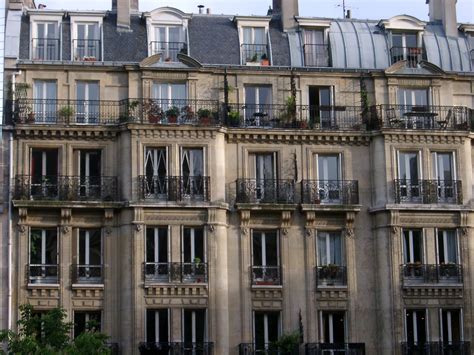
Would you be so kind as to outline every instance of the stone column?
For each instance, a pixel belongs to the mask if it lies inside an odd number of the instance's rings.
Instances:
[[[61,211],[61,219],[58,238],[59,242],[58,258],[59,268],[59,282],[60,286],[59,295],[59,305],[65,309],[68,316],[66,320],[73,320],[72,309],[72,297],[71,288],[72,282],[71,278],[72,248],[72,228],[71,223],[72,213],[71,209],[62,208]]]
[[[241,277],[240,281],[241,285],[241,328],[242,326],[241,335],[241,342],[246,343],[252,343],[252,306],[250,280],[251,252],[251,231],[249,227],[250,217],[250,211],[246,210],[241,210],[240,215],[241,219],[240,238]]]
[[[316,312],[315,301],[316,280],[315,279],[316,254],[315,233],[315,221],[316,217],[315,212],[309,210],[306,214],[306,220],[304,241],[305,257],[306,290],[306,312],[302,314],[304,329],[304,341],[309,343],[318,341],[318,317]]]

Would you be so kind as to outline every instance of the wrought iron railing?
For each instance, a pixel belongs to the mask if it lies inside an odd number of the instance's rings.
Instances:
[[[144,270],[144,277],[145,283],[170,283],[174,282],[183,283],[208,283],[208,264],[205,262],[156,262],[146,262],[143,264]]]
[[[401,265],[401,275],[404,286],[422,284],[442,284],[446,283],[451,284],[463,284],[463,272],[462,265],[449,263],[447,264],[431,264],[411,263]]]
[[[139,198],[142,200],[178,201],[200,201],[209,202],[211,193],[210,188],[210,177],[206,176],[138,176],[139,186]]]
[[[470,108],[459,106],[446,106],[424,105],[380,105],[377,117],[379,117],[379,123],[383,128],[400,129],[429,130],[461,130],[465,131],[470,129],[471,119],[472,114]]]
[[[403,60],[407,61],[408,66],[412,68],[416,68],[419,63],[425,58],[425,53],[422,47],[392,47],[390,50],[391,64],[394,64],[398,62]]]
[[[180,53],[187,54],[187,46],[185,42],[171,42],[155,41],[150,42],[150,47],[151,55],[161,54],[161,62],[178,62],[178,54]]]
[[[241,45],[241,52],[242,64],[244,65],[247,63],[252,62],[257,63],[261,63],[261,60],[265,58],[269,58],[268,48],[267,44],[249,44],[245,43]]]
[[[102,61],[101,54],[101,41],[97,39],[73,39],[73,54],[74,52],[73,59],[76,61]]]
[[[358,181],[354,180],[302,180],[302,202],[305,204],[318,204],[349,205],[354,205],[359,203]]]
[[[285,347],[285,349],[273,343],[240,343],[239,346],[239,355],[299,355],[299,349],[297,345],[289,352]]]
[[[237,190],[236,203],[265,203],[288,204],[296,203],[295,192],[295,184],[293,180],[267,179],[260,180],[254,179],[237,179]]]
[[[397,179],[394,181],[395,203],[402,203],[435,204],[463,204],[462,182],[459,180],[415,180]]]
[[[98,177],[64,176],[41,176],[17,175],[14,179],[13,194],[13,198],[17,200],[49,200],[72,201],[116,201],[118,198],[118,189],[117,178],[104,176]]]
[[[57,284],[59,281],[59,264],[29,264],[27,268],[27,279],[29,283],[53,284]]]
[[[251,266],[251,281],[252,285],[259,286],[269,286],[282,285],[281,272],[281,266]]]
[[[89,265],[74,264],[71,266],[72,274],[72,282],[76,284],[103,284],[103,265]]]
[[[342,266],[333,264],[328,264],[330,265],[316,266],[316,282],[317,286],[347,286],[347,270],[346,266]]]
[[[139,349],[140,355],[155,355],[159,354],[168,355],[213,355],[213,350],[214,344],[211,342],[143,342],[139,344]]]
[[[414,355],[412,354],[421,355],[470,355],[470,342],[463,342],[453,342],[449,343],[439,342],[424,342],[412,343],[402,342],[401,345],[402,350],[401,353],[403,355]]]
[[[365,355],[365,343],[306,343],[305,346],[305,355]]]
[[[32,50],[31,59],[34,60],[51,60],[51,61],[60,59],[60,39],[56,38],[32,38]]]
[[[303,46],[304,56],[304,60],[305,66],[316,67],[330,67],[329,44],[306,44]]]

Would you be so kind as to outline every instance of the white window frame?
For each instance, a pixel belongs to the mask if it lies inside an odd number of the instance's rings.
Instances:
[[[252,18],[244,16],[235,16],[234,20],[237,24],[239,35],[239,49],[240,63],[244,65],[243,60],[242,52],[241,48],[244,43],[243,28],[246,27],[250,27],[254,28],[256,27],[265,29],[265,33],[266,43],[268,51],[268,59],[272,65],[272,51],[270,35],[269,33],[270,17],[252,17]],[[254,33],[252,30],[252,38],[254,38]]]
[[[204,322],[205,324],[204,334],[203,338],[205,343],[208,339],[209,333],[209,329],[208,319],[209,321],[208,309],[206,308],[190,309],[192,308],[183,308],[181,314],[182,327],[183,341],[184,339],[184,329],[185,325],[184,323],[185,319],[184,315],[185,311],[191,311],[192,313],[191,317],[192,327],[191,325],[192,331],[192,342],[196,344],[196,310],[204,310],[205,316]]]
[[[453,175],[453,180],[457,180],[456,157],[456,152],[454,151],[432,151],[431,154],[431,163],[432,165],[431,174],[433,174],[435,170],[439,175],[438,166],[438,154],[450,154],[452,158],[452,167],[451,167]],[[430,177],[434,180],[437,180],[437,177],[433,175],[433,176]]]
[[[400,162],[400,154],[404,154],[415,153],[417,154],[418,166],[418,172],[419,180],[423,180],[422,158],[422,151],[418,150],[397,150],[396,158],[397,160],[397,169],[396,174],[397,178],[401,180],[402,178],[400,175],[401,170],[400,167],[401,167]]]
[[[196,147],[190,146],[181,146],[180,149],[180,161],[179,172],[182,176],[183,174],[182,170],[184,159],[184,151],[187,149],[194,150],[198,150],[198,149],[202,150],[203,158],[203,177],[209,176],[207,174],[207,156],[206,152],[207,152],[206,146],[194,146]]]
[[[454,310],[459,311],[460,317],[459,316],[460,326],[460,341],[464,341],[464,321],[463,308],[440,308],[439,311],[440,336],[440,338],[441,342],[442,341],[443,333],[443,319],[442,315],[443,311],[450,312]],[[448,343],[452,343],[452,332],[451,327],[452,329],[452,322],[450,313],[448,319],[449,317],[448,324],[449,322],[448,337]]]
[[[329,322],[329,333],[330,331],[329,338],[330,344],[334,344],[334,334],[333,317],[334,313],[344,313],[344,333],[345,341],[347,341],[348,337],[348,328],[347,315],[347,311],[343,310],[337,311],[339,310],[322,310],[320,311],[319,312],[319,316],[320,342],[324,342],[325,336],[324,332],[324,328],[323,313],[329,314],[330,315]]]
[[[97,16],[75,14],[70,16],[71,26],[71,61],[75,61],[74,56],[75,47],[74,46],[74,40],[78,40],[78,35],[77,24],[96,24],[98,25],[100,45],[100,58],[96,58],[97,61],[104,61],[104,51],[103,28],[103,18],[105,14],[95,15]]]
[[[169,342],[170,339],[162,340],[160,340],[159,335],[159,317],[157,317],[157,315],[160,311],[165,310],[167,311],[168,315],[168,335],[170,338],[172,333],[171,330],[171,309],[169,308],[157,308],[155,309],[145,309],[144,325],[145,333],[145,339],[149,338],[148,337],[147,320],[147,316],[148,312],[146,311],[153,311],[155,314],[155,332],[154,339],[155,337],[155,342]]]
[[[204,260],[200,261],[204,263],[207,262],[207,235],[206,230],[204,227],[200,226],[181,226],[181,249],[180,251],[181,261],[184,262],[184,230],[186,229],[190,229],[191,247],[191,263],[194,263],[195,257],[195,230],[197,229],[201,229],[203,234],[203,254]]]
[[[425,325],[426,339],[428,342],[430,338],[429,327],[429,313],[427,309],[428,308],[415,309],[405,308],[404,317],[404,326],[405,340],[408,341],[407,322],[407,312],[411,311],[411,312],[424,310],[425,314]],[[418,344],[418,338],[416,325],[416,321],[417,313],[411,313],[415,316],[412,319],[413,323],[414,335],[414,341],[416,338],[415,344]]]
[[[440,258],[438,244],[439,246],[439,232],[443,232],[443,243],[446,247],[446,236],[445,232],[449,231],[453,231],[455,235],[456,241],[456,264],[459,265],[461,264],[460,243],[460,236],[457,229],[451,228],[436,228],[435,230],[436,254],[436,261],[439,266],[440,264]],[[446,248],[444,258],[445,260],[448,259],[446,253]]]
[[[315,165],[314,170],[314,174],[315,180],[329,180],[325,178],[321,178],[319,170],[319,159],[320,157],[331,156],[337,156],[338,162],[338,180],[343,180],[344,176],[342,166],[343,168],[343,163],[342,161],[343,157],[342,153],[333,153],[327,152],[329,153],[315,153],[314,156],[314,163]]]
[[[91,239],[90,233],[92,229],[88,228],[79,228],[77,233],[77,253],[78,263],[79,265],[80,257],[80,232],[83,231],[85,232],[85,239],[86,237],[85,244],[85,258],[84,265],[98,266],[90,264],[90,237]],[[100,259],[100,265],[103,265],[104,255],[104,241],[103,232],[101,228],[100,229],[100,238],[101,242]],[[99,228],[98,228],[94,230],[99,230]]]
[[[253,314],[252,320],[253,330],[253,343],[256,344],[256,325],[255,323],[256,313],[264,313],[264,345],[266,346],[270,343],[268,337],[268,312],[272,312],[279,313],[278,322],[278,336],[279,338],[282,334],[282,328],[283,324],[282,319],[282,312],[280,311],[269,311],[271,310],[265,311],[266,310],[259,311],[255,311],[254,309]]]
[[[321,260],[322,258],[319,252],[319,238],[320,234],[325,234],[326,253],[327,255],[331,255],[330,250],[330,246],[331,234],[334,233],[338,233],[341,239],[341,249],[342,247],[341,254],[341,265],[337,266],[345,266],[346,262],[345,239],[344,239],[342,231],[332,231],[318,230],[316,234],[316,248],[317,262],[317,266],[326,266],[332,264],[333,264],[337,265],[332,261],[328,263],[324,264],[323,264]]]
[[[166,171],[166,176],[170,175],[169,174],[170,169],[169,164],[169,147],[167,146],[159,147],[149,146],[145,146],[144,149],[144,158],[143,171],[143,175],[146,175],[146,168],[148,159],[148,155],[151,155],[151,159],[153,160],[153,176],[158,176],[158,166],[160,151],[164,149],[164,155]]]
[[[59,50],[59,56],[58,60],[62,60],[62,46],[63,42],[62,31],[62,20],[64,13],[60,13],[42,14],[30,14],[30,40],[29,47],[30,59],[33,60],[33,43],[32,38],[38,38],[37,29],[37,24],[42,23],[56,23],[57,27],[59,43],[58,42]]]
[[[266,260],[266,234],[267,232],[272,233],[276,233],[277,245],[277,267],[281,266],[281,258],[280,251],[281,253],[280,236],[280,231],[278,230],[265,230],[255,229],[257,230],[252,230],[251,253],[252,266],[260,266],[264,267],[268,266]],[[261,235],[262,256],[261,254],[262,261],[262,265],[253,265],[254,255],[253,241],[255,236],[254,233],[260,233]]]
[[[402,244],[403,258],[404,264],[411,264],[415,263],[414,259],[414,255],[413,232],[416,231],[420,231],[421,239],[421,253],[422,258],[421,262],[423,265],[426,261],[426,240],[425,229],[409,228],[403,228],[401,234],[402,240]],[[405,233],[407,230],[409,233],[409,243],[410,255],[408,255],[409,250],[406,250],[405,245]]]

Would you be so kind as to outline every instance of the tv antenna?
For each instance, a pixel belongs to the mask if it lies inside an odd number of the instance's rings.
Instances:
[[[342,4],[339,3],[336,7],[342,7],[343,13],[343,18],[347,18],[350,17],[350,13],[348,13],[349,10],[354,8],[354,7],[346,5],[346,0],[342,0]]]

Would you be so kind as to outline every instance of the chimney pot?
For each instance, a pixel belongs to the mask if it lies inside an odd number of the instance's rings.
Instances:
[[[209,16],[211,14],[211,10],[212,9],[208,8],[207,7],[206,12]]]
[[[198,5],[199,10],[199,14],[202,14],[203,12],[204,5]]]

